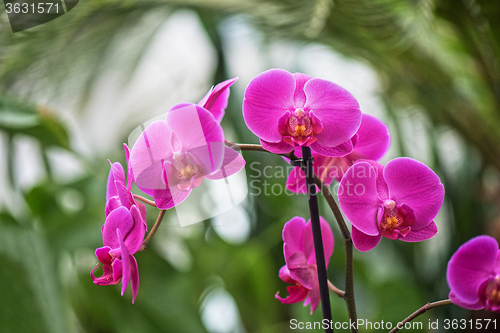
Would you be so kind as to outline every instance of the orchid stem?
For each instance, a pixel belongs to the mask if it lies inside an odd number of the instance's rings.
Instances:
[[[144,251],[147,247],[149,243],[159,227],[161,223],[166,212],[166,210],[160,210],[160,212],[154,225],[150,232],[147,235],[143,242],[141,247],[139,251]]]
[[[154,207],[157,207],[154,201],[149,200],[139,195],[135,194],[133,194],[133,196],[134,198],[139,200],[145,203]]]
[[[332,322],[332,317],[329,292],[328,291],[327,274],[324,251],[321,229],[318,204],[317,200],[316,187],[314,180],[313,165],[313,160],[310,147],[302,146],[302,152],[303,160],[302,165],[305,169],[305,174],[308,198],[310,215],[316,259],[317,271],[320,293],[323,318],[329,322]],[[332,326],[324,328],[326,333],[333,332],[333,328]]]
[[[451,300],[449,299],[445,299],[447,300],[435,301],[437,302],[428,303],[423,306],[414,312],[393,328],[389,333],[393,333],[398,331],[402,328],[403,328],[406,323],[411,321],[422,314],[429,310],[429,309],[441,306],[452,304]]]
[[[337,296],[341,298],[345,298],[345,292],[339,289],[328,280],[328,286],[329,290],[336,294]]]
[[[351,236],[340,210],[335,200],[328,187],[319,177],[315,176],[315,183],[320,189],[334,215],[344,240],[345,256],[345,267],[346,271],[345,280],[345,298],[348,311],[349,317],[352,322],[357,322],[357,317],[355,300],[354,287],[353,258],[353,244]],[[351,333],[357,333],[358,331],[357,327],[351,327]]]
[[[345,267],[346,269],[345,284],[346,289],[343,297],[346,301],[349,317],[352,322],[357,322],[357,317],[355,300],[354,287],[353,258],[353,244],[350,232],[345,222],[341,212],[336,202],[327,185],[318,177],[314,175],[314,181],[320,189],[332,212],[336,220],[344,240],[345,256]],[[239,148],[241,150],[261,151],[271,153],[260,145],[238,144],[226,141],[226,145]],[[278,155],[284,156],[292,160],[296,160],[298,159],[293,152],[285,154],[275,154]],[[351,333],[358,333],[358,328],[351,327]]]

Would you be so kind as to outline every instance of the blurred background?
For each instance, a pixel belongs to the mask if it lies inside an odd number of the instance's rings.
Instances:
[[[309,217],[306,198],[278,193],[288,174],[279,173],[268,179],[257,171],[267,164],[277,171],[288,166],[280,157],[258,152],[245,152],[249,196],[234,209],[204,222],[181,227],[174,211],[169,212],[147,251],[137,253],[141,289],[133,306],[130,291],[120,297],[120,286],[95,286],[88,273],[98,263],[93,251],[102,245],[100,229],[104,221],[105,187],[110,161],[125,163],[122,145],[140,124],[165,113],[174,103],[199,101],[212,85],[237,76],[222,125],[229,141],[258,144],[258,140],[246,127],[240,112],[244,89],[254,75],[274,67],[330,80],[347,88],[359,101],[362,111],[378,117],[388,124],[392,137],[391,148],[382,163],[398,156],[408,156],[424,162],[437,172],[446,188],[445,202],[436,220],[440,232],[432,240],[415,244],[384,240],[374,250],[363,254],[355,250],[355,288],[359,319],[397,323],[425,303],[447,298],[449,291],[445,276],[447,261],[460,244],[481,233],[500,238],[500,19],[500,2],[483,0],[170,0],[142,1],[89,0],[80,2],[71,12],[40,26],[13,35],[3,5],[0,13],[0,332],[289,332],[292,317],[302,321],[321,321],[320,309],[312,315],[302,304],[283,305],[273,298],[277,291],[286,296],[286,284],[277,277],[283,263],[281,229],[292,216]],[[344,288],[344,251],[341,236],[326,203],[320,198],[321,214],[332,224],[337,242],[328,270],[330,280],[340,288]],[[432,310],[417,319],[427,332],[428,322],[447,319],[498,318],[495,314],[449,306]],[[344,301],[332,295],[333,321],[348,321]],[[148,226],[153,224],[158,211],[148,210]]]

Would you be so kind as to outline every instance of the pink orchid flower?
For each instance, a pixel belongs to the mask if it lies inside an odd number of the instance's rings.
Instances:
[[[483,235],[474,238],[465,243],[454,253],[449,262],[447,268],[447,280],[451,290],[448,296],[454,304],[464,308],[474,310],[484,309],[491,311],[500,312],[500,253],[499,246],[496,240],[490,236]]]
[[[276,293],[275,298],[285,304],[290,304],[300,302],[305,299],[304,306],[310,305],[311,309],[311,315],[318,306],[320,302],[320,296],[312,231],[310,220],[306,222],[304,218],[298,217],[294,217],[285,224],[283,231],[285,265],[279,270],[279,277],[285,282],[293,285],[287,287],[288,297],[282,298]],[[334,244],[333,234],[330,225],[320,216],[320,221],[325,257],[325,261],[327,266],[333,252]]]
[[[352,237],[354,245],[359,251],[368,251],[375,247],[383,236],[390,239],[414,242],[426,240],[434,236],[437,232],[437,228],[433,220],[439,211],[444,199],[444,188],[438,176],[426,165],[410,158],[396,158],[387,163],[385,167],[374,161],[365,160],[356,162],[346,173],[341,180],[338,195],[340,207],[345,215],[352,225]]]
[[[340,181],[345,172],[353,165],[356,160],[363,159],[378,160],[383,157],[389,148],[390,144],[390,135],[387,127],[383,122],[372,116],[367,114],[362,114],[361,124],[357,132],[351,139],[353,149],[351,153],[341,157],[335,157],[322,155],[312,150],[314,160],[313,170],[316,175],[321,178],[326,185],[330,185],[334,179]],[[305,175],[300,167],[294,167],[291,171],[287,179],[286,186],[288,190],[297,193],[306,193],[307,189],[305,179]],[[297,147],[294,152],[296,156],[301,157],[302,153],[300,147]]]
[[[95,284],[100,285],[114,285],[122,281],[122,287],[121,294],[123,295],[130,281],[133,295],[132,303],[134,303],[138,291],[139,283],[139,276],[137,262],[133,255],[140,249],[145,235],[145,230],[143,221],[137,206],[133,205],[130,210],[123,206],[117,208],[110,212],[103,227],[102,233],[103,237],[103,247],[99,248],[95,251],[96,256],[102,265],[103,275],[100,277],[94,277],[94,271],[98,266],[91,271],[91,276]]]
[[[209,111],[214,117],[216,121],[220,123],[225,113],[225,109],[227,108],[230,91],[230,87],[236,82],[238,78],[233,78],[222,82],[211,88],[203,98],[199,101],[197,105],[202,107]],[[193,105],[190,103],[183,103],[173,106],[171,110],[177,109],[189,105]]]
[[[125,182],[125,173],[121,164],[117,162],[113,163],[110,162],[111,166],[110,172],[108,178],[107,185],[106,200],[105,215],[106,217],[115,209],[122,206],[130,210],[134,204],[138,208],[146,230],[147,230],[146,217],[146,208],[144,204],[135,200],[131,192],[132,178],[129,161],[130,153],[128,147],[124,145],[128,169],[127,182]]]
[[[144,192],[154,197],[157,207],[161,209],[169,209],[185,200],[190,193],[192,189],[200,185],[204,178],[211,179],[222,179],[235,173],[242,169],[245,164],[244,160],[236,151],[224,145],[224,134],[222,128],[211,113],[201,106],[190,104],[186,104],[182,107],[171,109],[167,114],[166,119],[153,122],[142,133],[132,148],[130,159],[131,168],[135,183]]]
[[[298,146],[309,146],[318,153],[329,156],[342,156],[350,153],[352,149],[351,138],[360,126],[361,112],[357,101],[347,90],[331,82],[299,73],[292,74],[284,70],[278,69],[273,69],[260,74],[251,80],[245,91],[243,105],[243,115],[248,128],[259,137],[263,147],[274,153],[288,153]]]

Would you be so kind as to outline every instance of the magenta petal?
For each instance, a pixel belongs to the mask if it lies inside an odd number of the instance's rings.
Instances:
[[[352,226],[351,231],[351,236],[353,241],[354,247],[358,250],[362,252],[365,252],[370,250],[377,246],[380,241],[382,237],[382,235],[381,234],[374,236],[367,235],[356,228],[356,227]]]
[[[129,191],[130,192],[133,180],[133,176],[130,163],[130,151],[129,147],[125,144],[124,145],[124,150],[126,159],[127,173],[127,191]]]
[[[123,271],[122,259],[116,259],[113,261],[112,268],[112,276],[113,280],[117,283],[122,279]]]
[[[128,250],[125,245],[122,239],[122,235],[119,229],[116,229],[116,233],[120,244],[121,254],[122,252],[122,284],[121,295],[123,296],[124,293],[128,285],[130,279],[131,269],[130,257],[131,257]]]
[[[288,283],[292,284],[296,284],[297,282],[292,278],[289,270],[288,269],[286,264],[280,268],[279,273],[279,278],[285,282]]]
[[[205,176],[205,178],[214,180],[221,179],[225,178],[238,172],[244,167],[246,163],[243,157],[235,150],[229,147],[224,147],[224,158],[220,169],[214,173]]]
[[[130,164],[136,185],[147,194],[154,196],[157,190],[164,190],[165,186],[162,175],[163,161],[173,156],[172,144],[172,132],[168,127],[166,121],[159,120],[152,123],[142,132],[132,149],[130,157]]]
[[[125,180],[123,168],[120,163],[117,162],[113,163],[110,162],[111,166],[110,171],[108,176],[107,185],[106,200],[108,201],[111,197],[118,196],[118,193],[115,186],[115,180],[120,180],[123,184]]]
[[[243,104],[243,113],[244,119],[249,129],[256,135],[266,141],[271,142],[280,142],[283,138],[277,130],[278,120],[285,111],[294,111],[295,107],[293,101],[296,84],[295,79],[292,74],[284,70],[278,69],[273,69],[262,73],[252,79],[245,90]]]
[[[477,310],[484,309],[485,305],[483,301],[479,300],[475,303],[467,303],[458,298],[453,292],[454,291],[450,291],[449,296],[449,297],[453,304],[454,304],[463,308],[469,309],[472,310]]]
[[[376,219],[378,208],[382,206],[383,202],[378,195],[376,183],[377,179],[376,170],[372,165],[366,162],[358,162],[351,167],[346,173],[341,180],[338,195],[340,207],[347,218],[354,226],[364,233],[371,236],[375,236],[379,235],[379,231]]]
[[[305,178],[305,174],[303,170],[299,167],[294,167],[290,172],[286,181],[286,188],[290,191],[296,193],[307,193],[307,186]]]
[[[112,197],[107,201],[105,209],[105,217],[106,217],[114,210],[119,207],[122,207],[122,205],[118,196],[114,196],[116,197]]]
[[[120,278],[118,276],[118,279],[114,279],[113,273],[113,269],[112,265],[108,264],[104,264],[102,265],[103,273],[100,277],[95,277],[94,275],[94,271],[100,266],[97,266],[93,269],[92,269],[90,274],[94,284],[101,285],[114,285],[118,283]]]
[[[199,105],[210,111],[216,120],[216,121],[220,123],[223,117],[228,104],[228,100],[230,92],[229,87],[239,78],[234,78],[222,82],[218,84],[212,89],[202,98],[198,104]]]
[[[295,73],[293,74],[292,74],[296,82],[296,85],[294,93],[294,104],[295,108],[303,108],[305,104],[306,100],[306,96],[304,92],[304,87],[305,83],[311,79],[312,79],[312,77],[308,75],[301,73]]]
[[[111,250],[112,249],[108,246],[106,246],[96,249],[95,254],[99,261],[100,262],[104,264],[109,264],[109,266],[112,262],[112,258],[109,253]]]
[[[136,205],[133,205],[130,210],[133,220],[133,226],[129,232],[125,235],[124,239],[124,243],[128,250],[131,255],[135,254],[140,248],[144,239],[145,231],[144,224],[142,218],[138,209]]]
[[[399,237],[398,239],[402,241],[411,242],[417,242],[427,240],[431,238],[435,235],[436,235],[438,231],[437,227],[433,221],[429,224],[429,225],[421,229],[417,230],[416,230],[412,227],[410,232],[405,236],[404,237],[400,236]]]
[[[133,303],[134,303],[138,292],[139,284],[139,278],[138,267],[137,262],[134,256],[130,256],[131,262],[131,287],[133,295],[132,302]]]
[[[315,275],[315,283],[313,287],[309,292],[309,296],[303,306],[307,306],[309,303],[311,308],[310,313],[311,314],[316,310],[320,303],[321,298],[319,290],[319,284],[317,274],[313,274]]]
[[[170,209],[184,201],[188,197],[192,190],[178,190],[175,186],[170,188],[171,191],[165,192],[165,195],[157,196],[155,198],[155,202],[156,206],[160,209]]]
[[[306,223],[305,219],[301,217],[294,217],[287,222],[286,222],[283,229],[282,236],[284,242],[286,246],[284,249],[285,260],[294,253],[303,251],[302,245],[302,241],[304,230]]]
[[[479,301],[478,290],[480,285],[490,277],[495,275],[495,265],[499,249],[497,241],[493,238],[489,236],[478,236],[463,244],[454,254],[449,261],[447,269],[447,279],[449,287],[457,297],[465,303],[473,304]]]
[[[380,120],[368,114],[362,114],[362,118],[360,127],[357,132],[358,136],[354,149],[357,152],[366,159],[377,160],[383,157],[389,148],[390,144],[390,135],[387,126]]]
[[[212,114],[202,107],[194,105],[188,105],[181,108],[168,111],[166,120],[168,125],[179,141],[183,152],[188,152],[195,156],[198,160],[204,166],[206,174],[211,173],[219,169],[222,163],[224,152],[224,134],[221,126],[214,118]]]
[[[308,265],[316,265],[316,258],[315,254],[313,237],[311,220],[308,220],[305,226],[303,234],[302,243],[302,247],[303,251],[306,256]],[[329,224],[321,215],[320,218],[320,222],[323,245],[325,260],[327,267],[331,256],[333,252],[334,244],[334,240],[333,233]]]
[[[300,284],[309,289],[313,288],[314,282],[314,277],[313,270],[309,267],[306,256],[301,252],[295,252],[286,259],[287,267],[290,273],[291,277],[295,280]],[[285,243],[285,248],[287,246]]]
[[[331,82],[320,79],[311,79],[305,83],[304,89],[307,99],[305,109],[313,111],[316,116],[320,119],[323,126],[323,131],[317,137],[317,144],[326,147],[332,147],[337,146],[349,140],[356,132],[360,126],[361,118],[361,112],[357,100],[345,89]]]
[[[334,238],[332,230],[330,225],[324,218],[320,216],[320,221],[322,236],[326,265],[328,266],[329,261],[333,252],[334,246]]]
[[[309,289],[305,288],[305,287],[297,285],[287,286],[287,290],[289,294],[289,296],[285,298],[281,298],[278,293],[275,294],[275,298],[279,300],[282,304],[291,304],[303,301],[307,296],[309,292]]]
[[[122,234],[126,235],[132,228],[134,223],[130,212],[126,207],[121,206],[111,212],[106,219],[102,232],[103,234],[103,242],[104,246],[108,246],[113,249],[120,248],[120,241],[116,235],[116,230],[119,229],[121,230]]]
[[[384,169],[384,178],[390,191],[390,198],[398,204],[405,203],[412,208],[415,213],[416,221],[412,228],[416,229],[420,229],[426,226],[435,218],[441,207],[444,199],[444,187],[441,183],[439,177],[428,167],[424,164],[413,159],[404,157],[394,159],[387,163]]]
[[[310,145],[311,149],[312,149],[316,152],[323,155],[335,157],[340,157],[350,154],[353,149],[352,143],[350,139],[349,140],[337,146],[333,147],[325,147],[316,142]]]
[[[263,148],[273,153],[278,154],[285,154],[290,152],[294,150],[294,147],[284,141],[276,142],[268,142],[262,139],[260,139],[261,144]]]

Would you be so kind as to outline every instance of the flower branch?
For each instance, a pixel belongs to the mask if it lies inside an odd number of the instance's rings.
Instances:
[[[147,247],[149,243],[159,227],[161,223],[166,212],[166,210],[160,210],[160,212],[157,218],[153,227],[146,237],[142,243],[142,245],[139,251],[144,251]]]
[[[345,298],[345,291],[343,291],[339,289],[335,286],[328,280],[328,282],[327,280],[329,290],[336,294],[337,296],[341,298]]]
[[[135,194],[133,194],[133,196],[134,198],[139,200],[145,203],[154,207],[157,207],[155,203],[154,202],[154,201],[149,200],[139,195]]]
[[[435,301],[437,302],[428,303],[423,306],[414,312],[397,325],[388,333],[393,333],[398,331],[402,328],[403,328],[406,323],[411,321],[417,317],[424,313],[430,309],[437,307],[446,305],[453,304],[450,299],[445,299],[447,300]]]

